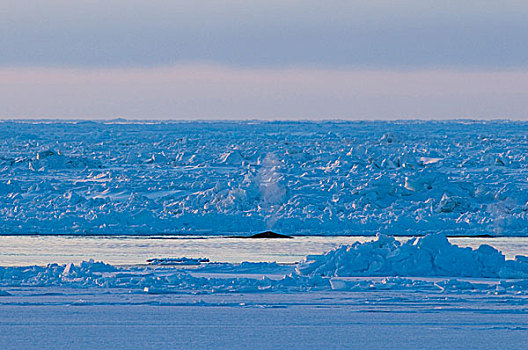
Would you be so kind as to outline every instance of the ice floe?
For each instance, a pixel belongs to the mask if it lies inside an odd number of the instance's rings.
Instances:
[[[489,245],[482,245],[476,249],[468,247],[463,248],[450,243],[444,234],[438,233],[419,238],[413,238],[404,243],[397,240],[393,237],[379,235],[376,240],[363,243],[358,242],[350,246],[343,246],[321,255],[310,255],[296,268],[301,275],[317,275],[333,277],[377,276],[462,277],[505,278],[528,278],[528,257],[518,256],[513,260],[507,260],[503,254]]]

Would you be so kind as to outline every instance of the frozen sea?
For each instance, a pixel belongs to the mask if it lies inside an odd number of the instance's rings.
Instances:
[[[280,349],[361,348],[430,349],[525,349],[528,345],[528,123],[500,121],[396,122],[133,122],[118,120],[96,122],[0,121],[0,349],[170,349],[179,348]],[[211,262],[188,266],[146,264],[147,258],[208,258]],[[293,239],[251,239],[230,237],[234,235],[248,235],[267,230],[293,235]]]

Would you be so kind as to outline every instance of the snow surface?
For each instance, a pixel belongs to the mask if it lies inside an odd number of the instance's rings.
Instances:
[[[373,235],[379,232],[394,235],[421,235],[432,232],[442,232],[451,235],[528,235],[528,198],[527,183],[528,124],[519,122],[474,122],[460,121],[438,122],[158,122],[38,122],[0,121],[0,234],[148,234],[175,233],[210,234],[253,233],[269,229],[286,234],[335,235]]]
[[[0,348],[5,350],[16,349],[257,349],[519,349],[526,349],[526,335],[528,331],[527,299],[519,296],[503,295],[485,296],[470,294],[395,291],[282,293],[180,294],[162,294],[130,293],[127,289],[102,293],[97,290],[74,290],[65,288],[11,289],[12,296],[0,297]]]

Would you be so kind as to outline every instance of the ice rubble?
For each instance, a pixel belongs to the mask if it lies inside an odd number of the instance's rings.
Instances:
[[[223,234],[260,232],[268,229],[288,234],[349,234],[372,235],[377,233],[417,235],[433,232],[456,234],[528,235],[528,161],[528,123],[514,122],[277,122],[161,122],[157,123],[69,122],[22,122],[0,121],[0,233],[5,234],[150,234],[173,233]]]
[[[126,288],[141,290],[151,293],[188,292],[196,293],[233,292],[294,292],[316,290],[331,290],[362,291],[392,289],[404,290],[471,291],[502,293],[528,293],[528,257],[518,255],[515,260],[506,260],[502,254],[490,246],[483,245],[477,249],[463,248],[450,244],[443,234],[433,234],[401,244],[392,237],[378,236],[376,240],[342,247],[317,256],[307,256],[293,272],[291,267],[270,263],[212,264],[191,270],[174,267],[137,266],[133,267],[116,267],[100,262],[93,261],[65,265],[51,264],[45,267],[34,266],[24,267],[0,267],[0,287],[27,286],[53,286],[83,288],[91,287]],[[261,275],[261,278],[249,278],[246,274]],[[469,277],[482,279],[472,281],[462,280]]]
[[[440,277],[471,277],[494,278],[528,278],[528,257],[518,256],[513,260],[506,260],[504,255],[493,247],[483,244],[477,250],[468,247],[462,248],[449,242],[444,234],[438,233],[419,238],[413,238],[403,244],[393,237],[379,235],[376,240],[364,243],[357,242],[349,246],[343,246],[321,255],[310,255],[296,268],[301,275],[317,275],[334,277],[365,276],[401,276]]]

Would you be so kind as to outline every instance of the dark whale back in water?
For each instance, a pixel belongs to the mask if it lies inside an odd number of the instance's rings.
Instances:
[[[260,233],[250,236],[249,238],[293,238],[290,236],[281,234],[270,231],[267,231]]]
[[[267,231],[260,233],[249,236],[234,236],[237,238],[293,238],[293,237],[286,235],[281,234],[270,231]]]

